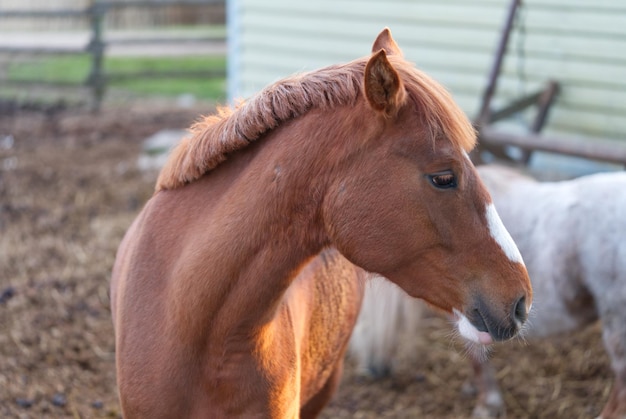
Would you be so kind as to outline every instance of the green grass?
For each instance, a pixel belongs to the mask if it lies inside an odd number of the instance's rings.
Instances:
[[[77,55],[75,56],[64,56],[40,58],[35,58],[28,60],[8,63],[9,65],[6,73],[7,81],[34,82],[54,82],[76,84],[80,84],[85,81],[89,73],[90,63],[88,55]]]
[[[197,73],[224,72],[226,67],[226,57],[105,57],[103,68],[104,74],[112,77],[106,88],[127,91],[134,94],[145,96],[177,96],[184,93],[191,93],[200,100],[223,101],[226,95],[226,86],[225,77],[210,77],[205,75],[181,78],[167,77],[132,77],[116,78],[115,75],[138,75],[143,72],[193,72]],[[80,86],[87,80],[91,67],[91,59],[88,54],[67,56],[52,56],[30,61],[11,63],[6,74],[7,81],[60,83]]]

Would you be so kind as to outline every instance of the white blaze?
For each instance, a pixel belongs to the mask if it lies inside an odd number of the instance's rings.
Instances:
[[[486,205],[486,217],[490,233],[493,238],[500,246],[507,257],[514,262],[524,264],[520,251],[507,230],[499,216],[493,203]],[[453,308],[453,312],[457,328],[460,334],[469,341],[485,345],[492,343],[493,341],[489,333],[478,330],[469,320],[466,316],[462,314],[459,310]]]
[[[498,244],[500,245],[504,252],[511,261],[520,263],[524,265],[522,257],[517,246],[502,222],[493,203],[490,203],[486,208],[486,217],[491,235]]]

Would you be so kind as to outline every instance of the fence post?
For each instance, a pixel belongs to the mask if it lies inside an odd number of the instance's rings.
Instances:
[[[87,80],[87,84],[91,87],[92,93],[92,111],[96,112],[99,111],[104,94],[106,82],[103,72],[103,58],[105,45],[102,38],[102,28],[104,17],[106,12],[105,5],[96,0],[94,0],[88,12],[90,16],[92,34],[88,49],[92,57],[92,61],[90,73]]]

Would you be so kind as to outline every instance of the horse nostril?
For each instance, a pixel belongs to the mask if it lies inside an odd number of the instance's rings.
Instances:
[[[525,322],[527,318],[527,314],[525,300],[525,296],[522,296],[515,304],[513,310],[513,319],[521,325]]]

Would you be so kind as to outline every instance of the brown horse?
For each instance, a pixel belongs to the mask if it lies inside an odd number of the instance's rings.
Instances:
[[[328,401],[340,376],[343,355],[360,306],[364,271],[380,273],[413,295],[457,317],[460,334],[479,343],[512,338],[525,320],[531,300],[530,282],[518,250],[505,230],[467,154],[476,142],[473,127],[443,88],[404,60],[388,29],[375,40],[372,56],[279,81],[234,110],[223,110],[195,125],[191,137],[182,141],[172,153],[157,182],[156,191],[128,231],[118,251],[112,278],[111,299],[116,338],[117,379],[124,418],[193,417],[315,417]]]

